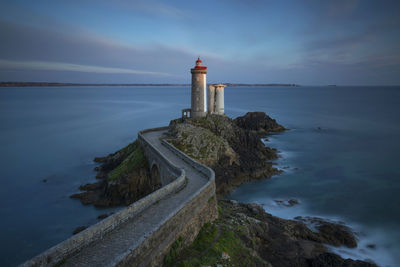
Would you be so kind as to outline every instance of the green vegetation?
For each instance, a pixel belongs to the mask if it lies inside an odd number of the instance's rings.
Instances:
[[[164,262],[166,266],[173,266],[174,262],[178,255],[178,252],[177,252],[182,246],[182,237],[179,237],[172,245],[170,251],[165,257]]]
[[[229,144],[221,137],[217,136],[210,131],[204,128],[202,138],[206,142],[198,143],[197,141],[193,141],[193,144],[188,142],[187,138],[189,137],[191,133],[182,132],[182,138],[178,140],[171,140],[171,142],[175,147],[183,152],[189,156],[197,160],[209,159],[217,156],[219,151],[225,147],[229,147]]]
[[[211,121],[206,118],[208,117],[204,117],[204,118],[197,119],[195,122],[195,124],[197,124],[202,127],[205,128],[210,128],[212,126],[212,122]]]
[[[212,223],[208,223],[203,226],[195,240],[190,247],[182,249],[181,246],[182,242],[180,241],[174,243],[170,251],[165,258],[164,264],[168,267],[172,266],[185,267],[200,266],[205,265],[214,266],[217,264],[229,264],[229,266],[253,266],[258,262],[262,262],[262,260],[255,256],[252,256],[248,248],[245,247],[239,237],[231,230],[227,226],[217,222]],[[226,259],[221,255],[226,254]]]
[[[118,151],[117,152],[117,153],[121,153],[126,156],[130,154],[139,147],[139,144],[137,140],[135,140],[135,141],[131,143],[125,147],[121,149]]]
[[[128,157],[116,168],[111,172],[109,174],[109,180],[113,180],[117,179],[140,168],[149,168],[149,164],[147,160],[141,147],[139,146],[138,145],[136,140],[135,142],[122,149],[120,152],[123,153],[130,153]]]
[[[200,159],[193,154],[194,152],[193,145],[191,144],[183,144],[179,142],[173,141],[173,145],[178,149],[191,157],[196,159]]]

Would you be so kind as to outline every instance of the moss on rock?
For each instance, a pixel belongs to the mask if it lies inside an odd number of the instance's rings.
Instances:
[[[344,259],[330,252],[323,244],[352,247],[352,243],[356,240],[349,228],[343,227],[343,225],[317,219],[319,224],[328,226],[333,231],[317,232],[312,231],[300,220],[285,220],[266,213],[262,207],[254,203],[246,204],[224,199],[218,201],[220,215],[218,220],[204,225],[194,241],[189,247],[183,248],[182,243],[176,242],[165,258],[165,266],[288,266],[342,266],[377,267],[374,263]]]
[[[109,173],[108,178],[109,180],[113,180],[121,178],[121,177],[141,168],[149,168],[149,164],[146,157],[145,156],[143,151],[142,148],[137,145],[128,145],[128,146],[124,148],[124,149],[128,151],[133,149],[133,150],[125,160],[116,168]]]
[[[268,264],[259,257],[251,253],[249,249],[244,246],[237,234],[222,224],[218,223],[207,223],[202,228],[192,245],[183,249],[179,245],[179,240],[172,245],[172,248],[165,258],[164,265],[168,267],[177,266],[193,267],[198,266],[215,266],[220,263],[224,266],[268,266]]]
[[[211,166],[215,164],[220,158],[225,157],[229,158],[229,164],[236,162],[238,163],[238,157],[234,150],[230,146],[226,139],[217,135],[208,129],[199,126],[183,123],[175,124],[173,128],[170,128],[173,138],[169,140],[173,145],[191,157],[206,165]]]
[[[216,175],[217,194],[225,194],[230,192],[237,186],[244,182],[252,180],[268,178],[280,172],[268,161],[277,158],[277,151],[273,149],[266,147],[255,132],[240,127],[229,117],[222,115],[207,115],[206,117],[198,119],[187,119],[183,121],[179,119],[171,121],[169,127],[169,141],[186,154],[213,169]]]
[[[107,206],[128,205],[158,189],[162,185],[156,180],[151,178],[148,161],[143,150],[139,145],[138,140],[114,153],[102,158],[97,158],[94,160],[103,164],[95,169],[100,172],[97,177],[100,181],[92,184],[88,184],[80,187],[80,189],[85,191],[71,196],[71,197],[80,199],[83,204],[93,204],[102,207]]]

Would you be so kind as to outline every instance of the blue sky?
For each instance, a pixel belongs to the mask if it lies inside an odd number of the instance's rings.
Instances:
[[[307,85],[337,84],[342,85],[400,85],[400,1],[343,0],[327,1],[302,1],[220,0],[208,1],[114,0],[46,1],[0,0],[0,81],[40,81],[63,82],[124,83],[190,83],[190,69],[199,55],[209,68],[208,82],[272,83],[295,83]]]

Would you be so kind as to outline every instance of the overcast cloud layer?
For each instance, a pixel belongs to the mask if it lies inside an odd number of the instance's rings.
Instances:
[[[158,1],[154,0],[138,1],[119,0],[51,1],[3,0],[0,4],[0,81],[34,81],[98,83],[190,83],[190,69],[199,55],[209,68],[208,81],[213,82],[280,83],[293,83],[313,85],[337,84],[342,85],[400,85],[400,4],[396,1],[359,1],[355,0],[317,1],[292,1],[230,0],[193,2],[189,1]]]

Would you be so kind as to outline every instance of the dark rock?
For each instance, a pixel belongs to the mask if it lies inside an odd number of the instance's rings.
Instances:
[[[108,217],[114,213],[109,213],[111,214],[104,213],[106,214],[102,214],[97,217],[99,219],[104,219]]]
[[[347,226],[335,224],[327,222],[322,222],[321,225],[317,226],[317,228],[319,231],[322,237],[325,242],[336,246],[340,246],[342,245],[346,246],[350,248],[354,248],[357,247],[357,243],[355,237]]]
[[[297,199],[291,199],[287,200],[273,200],[280,206],[291,207],[300,203]]]
[[[376,267],[378,266],[373,263],[358,260],[346,259],[344,259],[337,255],[332,253],[327,252],[319,255],[314,258],[309,260],[309,266],[316,267],[335,267],[339,266],[346,267]]]
[[[368,243],[367,248],[372,249],[376,249],[376,245],[374,244],[369,244]]]
[[[295,219],[308,225],[316,230],[315,234],[312,238],[317,241],[335,246],[345,246],[351,248],[357,247],[357,242],[356,238],[352,232],[350,228],[341,223],[337,223],[329,222],[323,219],[315,217],[303,217],[299,216],[294,218]]]
[[[83,190],[88,191],[94,191],[99,189],[103,187],[104,185],[104,181],[98,181],[100,182],[91,183],[90,185],[90,183],[80,186],[79,189],[83,191]]]
[[[76,230],[73,231],[73,235],[77,234],[82,231],[88,228],[87,226],[80,226],[74,229]]]
[[[271,118],[263,112],[249,112],[244,115],[244,116],[236,118],[234,121],[239,127],[255,132],[259,134],[264,134],[274,132],[280,132],[285,130],[285,128],[277,123],[276,120],[275,120]]]
[[[101,197],[101,193],[100,192],[88,191],[87,192],[83,192],[71,195],[70,198],[78,199],[80,200],[82,204],[86,205],[93,204],[97,203]]]
[[[231,229],[241,240],[244,246],[251,250],[251,253],[258,256],[273,266],[350,266],[359,267],[363,266],[368,267],[377,266],[372,263],[348,259],[344,259],[337,255],[331,253],[323,244],[332,244],[331,240],[336,238],[332,236],[327,238],[327,232],[313,232],[301,221],[287,220],[279,218],[265,212],[261,206],[252,203],[248,204],[233,202],[230,200],[220,199],[218,203],[221,208],[221,212],[219,220],[215,223]],[[344,225],[327,222],[319,218],[313,218],[321,225],[328,225],[332,228],[336,227],[341,230]],[[331,235],[336,235],[338,231],[331,231]],[[342,241],[343,244],[348,242]]]
[[[80,190],[85,191],[71,196],[71,198],[79,198],[84,205],[92,204],[98,207],[103,207],[124,205],[128,205],[160,188],[161,184],[150,177],[150,173],[147,160],[137,142],[133,142],[124,148],[106,157],[95,158],[95,162],[102,162],[101,166],[95,167],[98,171],[97,177],[100,181],[93,183],[80,186]],[[112,175],[112,179],[108,176]]]
[[[264,209],[259,205],[255,203],[248,203],[250,204],[246,204],[246,208],[247,207],[249,211],[251,211],[252,214],[262,214],[264,211]]]
[[[95,157],[94,160],[94,162],[101,163],[103,163],[107,161],[108,159],[108,157]]]
[[[46,183],[47,181],[47,179],[43,179],[42,182]]]

